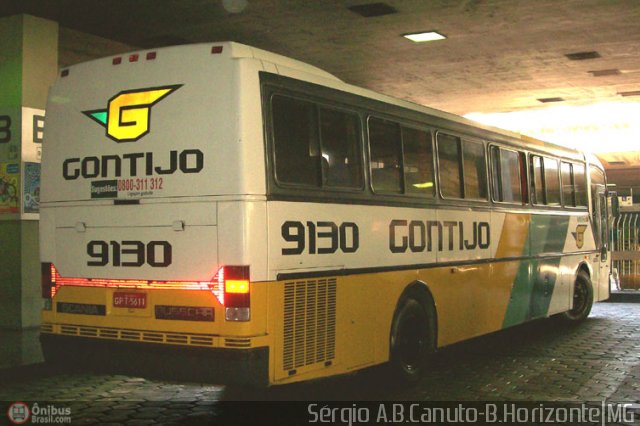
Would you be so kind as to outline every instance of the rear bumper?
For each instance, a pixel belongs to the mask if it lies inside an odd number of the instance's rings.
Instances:
[[[209,383],[260,386],[267,386],[269,382],[268,370],[269,360],[269,347],[241,349],[215,348],[201,348],[175,345],[118,341],[112,340],[41,333],[40,338],[45,359],[49,362],[62,365],[114,373],[139,375],[181,380],[205,381]]]

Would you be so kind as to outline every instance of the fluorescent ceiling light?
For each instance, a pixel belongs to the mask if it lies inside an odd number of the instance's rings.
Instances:
[[[465,115],[465,117],[485,124],[517,132],[562,145],[598,153],[638,151],[638,147],[640,139],[640,102],[612,102],[591,105],[569,106],[555,106],[550,108],[540,109],[523,110],[507,113],[473,113]]]
[[[430,32],[425,32],[406,34],[402,35],[406,38],[414,42],[423,42],[439,40],[446,39],[444,35],[434,31],[428,31]]]

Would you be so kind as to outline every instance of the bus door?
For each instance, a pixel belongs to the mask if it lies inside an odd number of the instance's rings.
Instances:
[[[592,184],[592,207],[591,218],[596,246],[598,252],[595,258],[593,283],[594,287],[594,297],[596,301],[608,298],[610,266],[610,243],[609,245],[608,212],[605,186],[600,184]]]

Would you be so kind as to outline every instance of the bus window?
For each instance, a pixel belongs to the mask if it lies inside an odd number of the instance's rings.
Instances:
[[[276,95],[272,99],[273,128],[275,151],[275,169],[276,179],[281,183],[325,187],[362,188],[362,170],[359,143],[359,120],[357,115],[319,107],[310,102]]]
[[[462,169],[460,161],[461,155],[461,140],[457,137],[443,133],[438,133],[437,138],[437,153],[438,157],[440,190],[443,197],[448,198],[463,198],[462,179]]]
[[[565,162],[561,162],[561,180],[562,188],[563,206],[574,207],[576,206],[575,199],[574,187],[572,179],[572,164]]]
[[[533,197],[533,203],[537,205],[545,205],[545,197],[543,181],[543,174],[542,157],[536,156],[531,156],[531,173],[532,175],[531,180],[533,187],[532,195]]]
[[[401,159],[400,126],[396,123],[375,118],[370,118],[368,123],[369,135],[371,176],[373,189],[377,192],[389,192],[398,193],[402,192],[402,174]]]
[[[493,146],[491,150],[493,188],[495,201],[514,203],[523,203],[524,200],[523,193],[520,159],[520,154],[515,151],[508,150]]]
[[[359,119],[356,115],[330,109],[320,108],[320,133],[322,156],[322,162],[323,186],[357,188],[362,187],[362,175],[359,144]]]
[[[405,192],[415,194],[421,194],[426,196],[433,197],[435,192],[431,132],[419,130],[411,128],[402,127],[402,136],[404,156]]]
[[[586,186],[585,171],[585,166],[582,164],[573,164],[573,170],[574,182],[576,202],[576,206],[585,207],[588,205]]]
[[[560,186],[558,170],[558,164],[557,160],[545,157],[543,161],[544,167],[544,183],[546,195],[546,205],[560,205]]]
[[[320,149],[318,135],[317,115],[315,106],[309,102],[281,96],[273,96],[272,103],[273,129],[275,149],[275,171],[277,180],[282,183],[297,184],[316,186],[320,186]]]
[[[464,183],[464,198],[471,199],[487,199],[487,188],[486,163],[483,143],[467,140],[463,140],[463,160],[464,169],[463,173]]]

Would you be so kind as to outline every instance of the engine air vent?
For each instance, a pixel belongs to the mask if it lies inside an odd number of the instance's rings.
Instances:
[[[285,283],[284,296],[284,328],[283,367],[286,371],[309,365],[326,362],[335,358],[336,316],[336,278],[331,279],[307,280]]]

